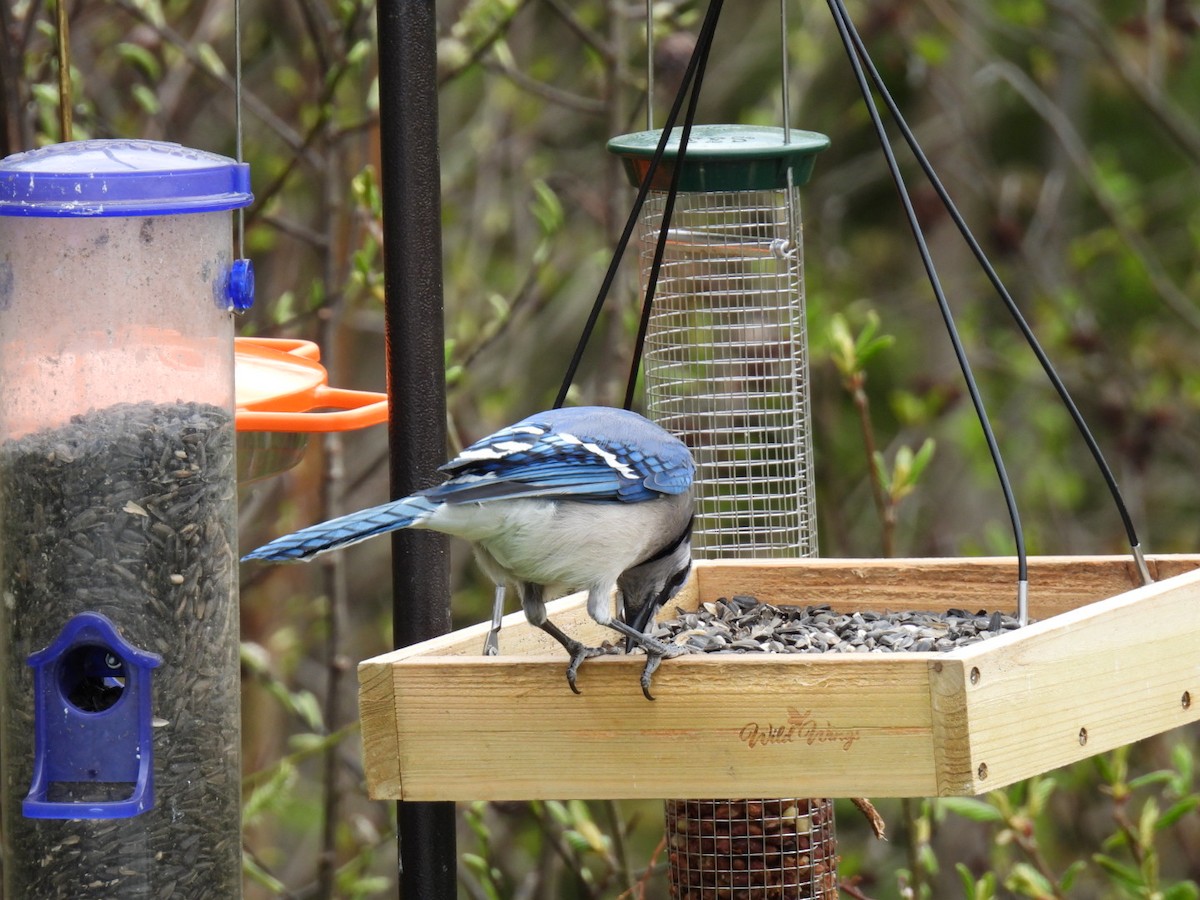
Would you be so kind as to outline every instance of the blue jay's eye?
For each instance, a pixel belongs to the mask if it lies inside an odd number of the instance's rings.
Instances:
[[[668,602],[683,585],[687,579],[691,567],[690,562],[687,565],[675,571],[667,581],[663,589],[656,600],[656,605],[661,606]]]

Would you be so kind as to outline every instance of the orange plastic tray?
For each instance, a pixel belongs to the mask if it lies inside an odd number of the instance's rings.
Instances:
[[[236,425],[238,431],[297,432],[315,433],[358,429],[385,422],[388,415],[388,399],[386,394],[329,387],[326,369],[319,363],[319,347],[310,341],[268,338],[236,338],[235,343]]]

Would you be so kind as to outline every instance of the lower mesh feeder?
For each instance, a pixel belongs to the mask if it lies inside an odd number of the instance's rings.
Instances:
[[[823,799],[760,800],[671,800],[666,802],[666,825],[669,854],[670,897],[682,900],[812,900],[837,897],[836,850],[832,800]]]

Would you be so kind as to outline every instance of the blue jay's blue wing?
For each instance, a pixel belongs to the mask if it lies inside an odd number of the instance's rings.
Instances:
[[[444,484],[427,492],[428,499],[451,503],[481,502],[519,497],[536,497],[596,501],[640,502],[687,491],[691,484],[695,467],[685,446],[670,434],[634,413],[608,408],[579,407],[539,413],[476,442],[440,469],[451,476]]]
[[[243,559],[289,560],[304,559],[394,530],[427,522],[444,506],[520,498],[636,503],[688,491],[695,467],[685,444],[637,414],[610,408],[578,407],[537,414],[474,443],[441,469],[450,476],[443,484],[398,500],[315,525],[276,540],[247,554]]]

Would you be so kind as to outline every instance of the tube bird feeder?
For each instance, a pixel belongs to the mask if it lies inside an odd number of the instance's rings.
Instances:
[[[231,159],[163,142],[107,140],[59,144],[0,160],[0,511],[0,734],[5,896],[59,898],[235,898],[241,896],[239,647],[233,312],[251,302],[254,278],[247,262],[233,259],[229,211],[251,203],[248,167]]]

